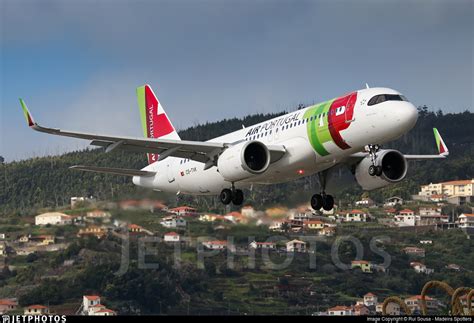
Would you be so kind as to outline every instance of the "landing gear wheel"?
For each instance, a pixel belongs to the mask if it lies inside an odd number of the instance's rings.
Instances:
[[[377,172],[376,166],[374,165],[370,165],[368,169],[368,172],[370,176],[376,176]]]
[[[243,191],[239,189],[238,189],[236,190],[235,190],[233,195],[232,196],[232,203],[235,205],[241,205],[243,203],[244,197]]]
[[[232,191],[229,189],[223,189],[220,194],[220,201],[225,205],[227,205],[231,203],[232,199]]]
[[[311,199],[311,206],[314,210],[318,211],[319,210],[323,207],[323,197],[319,194],[314,194]]]
[[[322,207],[325,211],[329,211],[333,209],[334,205],[334,198],[330,195],[326,195],[322,197]]]
[[[381,176],[383,172],[382,167],[383,166],[376,166],[376,170],[375,175],[377,176]]]

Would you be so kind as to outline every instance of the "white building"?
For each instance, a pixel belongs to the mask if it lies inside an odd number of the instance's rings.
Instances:
[[[252,206],[248,205],[243,207],[242,206],[241,212],[242,216],[246,217],[247,218],[251,218],[255,217],[255,210]]]
[[[416,224],[417,217],[413,214],[405,214],[403,215],[401,214],[394,216],[395,222],[398,226],[415,226]]]
[[[182,219],[184,218],[177,217],[171,216],[173,217],[167,217],[163,218],[161,222],[159,223],[163,226],[167,228],[171,228],[186,227],[186,220]]]
[[[64,225],[71,224],[72,222],[72,217],[63,213],[57,212],[47,212],[49,213],[44,213],[36,216],[35,219],[35,225]]]
[[[212,241],[208,241],[202,242],[202,245],[208,249],[215,250],[221,250],[227,248],[227,241],[225,240],[216,240]]]
[[[45,315],[49,314],[49,309],[47,306],[39,305],[30,305],[24,309],[24,315]]]
[[[164,241],[167,242],[180,242],[180,235],[178,233],[174,232],[169,232],[164,235]]]
[[[353,314],[352,307],[344,306],[334,306],[336,307],[329,308],[327,312],[329,316],[352,316]]]
[[[459,223],[459,227],[463,229],[474,229],[474,214],[470,214],[462,213],[458,218]]]
[[[116,312],[107,308],[105,305],[101,304],[101,301],[100,296],[96,295],[84,295],[83,298],[82,311],[81,315],[98,316],[112,316],[116,315]]]
[[[363,198],[360,200],[355,202],[355,205],[358,206],[367,207],[371,207],[375,205],[374,201],[368,197],[367,198]]]
[[[417,273],[430,274],[434,272],[434,269],[428,268],[423,264],[419,262],[411,262],[410,265],[415,271]]]
[[[0,242],[0,256],[6,256],[6,246],[4,242]]]
[[[363,303],[364,305],[369,307],[370,306],[376,306],[378,301],[378,297],[374,294],[369,292],[363,296]]]
[[[249,248],[256,249],[274,249],[276,248],[276,244],[273,242],[259,242],[253,241],[249,244]]]
[[[366,222],[367,220],[368,215],[364,211],[356,209],[355,209],[343,214],[341,214],[337,217],[341,218],[345,222]]]
[[[298,240],[295,239],[286,243],[286,248],[287,252],[305,252],[306,250],[306,242]]]

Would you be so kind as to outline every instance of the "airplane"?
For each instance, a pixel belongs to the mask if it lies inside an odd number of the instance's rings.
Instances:
[[[262,184],[266,185],[291,181],[318,173],[320,191],[312,196],[310,202],[314,210],[331,210],[334,205],[334,197],[326,192],[328,174],[338,165],[346,165],[351,171],[359,185],[365,190],[372,190],[402,181],[406,176],[408,167],[407,160],[447,158],[449,151],[437,129],[433,129],[438,151],[438,155],[406,155],[394,149],[382,149],[381,145],[405,135],[416,124],[418,116],[417,108],[399,92],[389,88],[366,88],[250,126],[207,141],[181,140],[160,102],[148,84],[136,88],[137,97],[144,138],[116,136],[67,131],[55,128],[44,127],[35,122],[24,101],[20,101],[28,126],[35,130],[49,134],[91,140],[90,145],[104,147],[106,153],[116,150],[147,153],[148,165],[141,170],[77,165],[69,167],[76,170],[131,176],[135,185],[159,191],[198,195],[218,195],[223,204],[241,205],[244,200],[243,189]]]

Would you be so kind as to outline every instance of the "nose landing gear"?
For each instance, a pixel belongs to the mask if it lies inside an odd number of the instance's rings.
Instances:
[[[330,211],[334,206],[334,199],[331,195],[327,195],[325,192],[327,175],[328,170],[318,173],[319,181],[320,182],[321,194],[314,194],[311,199],[311,207],[315,210],[319,210],[322,208],[326,211]]]
[[[232,183],[232,188],[230,189],[223,189],[221,192],[219,197],[221,202],[225,205],[227,205],[231,203],[231,202],[235,205],[240,205],[242,204],[244,200],[244,196],[243,191],[239,189],[235,189],[234,185]]]
[[[381,176],[383,172],[382,167],[381,165],[376,165],[377,152],[381,149],[379,145],[367,145],[366,147],[366,151],[368,151],[370,156],[372,165],[370,166],[369,167],[368,172],[370,176]]]

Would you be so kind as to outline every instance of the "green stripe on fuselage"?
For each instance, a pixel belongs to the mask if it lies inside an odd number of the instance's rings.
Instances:
[[[304,119],[313,117],[312,121],[310,120],[307,124],[307,131],[308,137],[312,146],[319,155],[324,156],[330,155],[323,145],[323,143],[333,140],[329,131],[328,122],[328,114],[330,107],[334,100],[330,100],[325,102],[321,103],[309,108],[304,115]],[[323,118],[320,116],[324,114]],[[321,123],[321,117],[322,118],[322,126]]]

